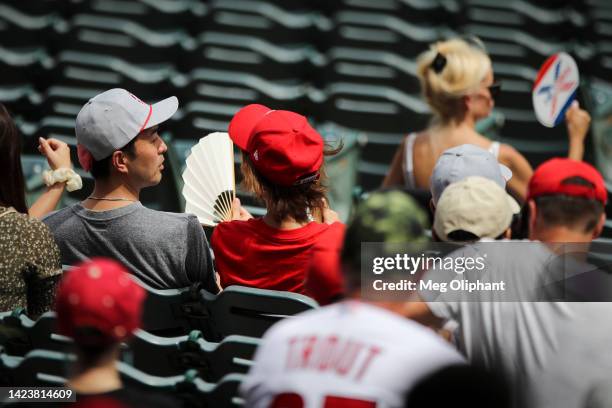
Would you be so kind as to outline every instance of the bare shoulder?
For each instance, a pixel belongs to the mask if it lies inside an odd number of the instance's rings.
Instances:
[[[499,147],[499,161],[503,163],[505,162],[510,163],[516,163],[527,162],[527,159],[517,150],[512,146],[503,142]]]
[[[414,132],[406,136],[406,141],[410,137],[414,137],[414,149],[418,152],[422,152],[426,148],[430,146],[428,142],[430,137],[430,132],[426,129],[418,132]]]
[[[525,160],[521,153],[512,146],[508,144],[502,143],[499,149],[499,156],[498,158],[500,162],[507,164],[515,163],[521,160],[521,159]]]
[[[515,174],[522,178],[529,178],[533,171],[531,165],[528,161],[517,149],[510,145],[506,144],[501,144],[500,147],[498,160],[503,164],[507,165]]]

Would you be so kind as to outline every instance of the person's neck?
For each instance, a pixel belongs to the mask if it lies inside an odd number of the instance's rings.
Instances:
[[[475,129],[475,121],[471,116],[466,116],[463,120],[459,121],[453,120],[447,122],[441,123],[436,126],[437,130],[438,131],[434,133],[443,134],[446,138],[449,135],[476,135],[477,133]]]
[[[278,229],[285,230],[289,230],[301,228],[309,223],[309,221],[299,222],[292,217],[288,217],[280,221],[281,222],[276,221],[274,216],[268,212],[263,216],[263,220],[265,224],[271,227]]]
[[[140,189],[132,186],[121,181],[113,180],[96,180],[93,191],[88,198],[81,203],[86,208],[95,211],[104,211],[123,207],[139,201],[139,197]]]
[[[122,388],[122,384],[120,376],[116,366],[116,358],[111,358],[102,363],[92,367],[85,367],[78,365],[75,375],[67,382],[67,386],[76,392],[83,394],[99,394],[114,391]]]
[[[575,231],[566,227],[560,226],[544,228],[533,230],[529,236],[530,240],[536,240],[545,243],[553,252],[558,254],[567,253],[588,253],[590,244],[593,238],[592,234]]]

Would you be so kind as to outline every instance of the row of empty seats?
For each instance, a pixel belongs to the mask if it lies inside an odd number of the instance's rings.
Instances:
[[[219,295],[213,295],[196,287],[156,291],[134,278],[148,293],[144,307],[143,324],[130,341],[122,346],[119,367],[123,380],[128,384],[141,388],[169,392],[183,400],[187,406],[204,406],[227,407],[240,406],[241,402],[237,395],[237,387],[252,364],[252,358],[264,332],[278,320],[318,306],[314,300],[299,294],[234,286],[228,288]],[[55,312],[47,312],[36,320],[28,318],[22,310],[0,313],[0,385],[41,386],[57,386],[65,381],[70,363],[74,361],[72,340],[57,333]]]
[[[0,66],[5,74],[0,97],[17,116],[24,137],[25,152],[35,154],[38,136],[57,136],[74,144],[74,119],[85,100],[110,87],[124,87],[149,102],[170,95],[178,95],[182,107],[177,115],[166,125],[166,134],[176,141],[179,159],[183,147],[212,131],[226,130],[230,118],[240,107],[253,102],[304,113],[319,127],[330,123],[362,136],[363,153],[358,165],[358,184],[366,191],[379,186],[403,134],[425,127],[431,114],[419,94],[415,57],[433,41],[454,35],[473,34],[482,37],[492,57],[497,78],[503,80],[503,92],[497,104],[497,123],[490,136],[519,148],[534,166],[551,156],[565,154],[567,144],[564,128],[546,129],[537,123],[531,107],[531,85],[540,64],[551,54],[565,49],[577,58],[584,77],[603,77],[610,58],[610,12],[604,1],[575,2],[554,0],[539,2],[516,0],[501,3],[488,0],[451,1],[397,0],[282,1],[223,0],[205,1],[46,0],[32,4],[11,0],[0,5],[0,32],[6,40],[0,48]],[[180,209],[180,199],[157,204],[168,210]]]

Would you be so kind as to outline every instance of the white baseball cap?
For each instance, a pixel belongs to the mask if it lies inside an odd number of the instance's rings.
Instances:
[[[178,99],[173,96],[151,105],[147,104],[125,89],[115,88],[104,92],[89,100],[78,113],[76,120],[76,133],[77,143],[87,150],[96,161],[103,159],[125,146],[143,130],[159,124],[169,119],[178,110]]]
[[[433,229],[442,241],[450,241],[448,234],[454,231],[462,230],[473,234],[480,238],[488,238],[495,239],[511,226],[513,214],[518,211],[518,204],[505,190],[492,180],[478,176],[471,176],[450,185],[443,192],[436,206]]]
[[[430,180],[430,188],[433,201],[436,205],[443,191],[449,185],[470,176],[480,176],[492,180],[504,190],[507,182],[512,178],[512,171],[507,167],[499,163],[494,155],[488,151],[475,145],[469,144],[465,144],[445,150],[437,161],[432,173]]]

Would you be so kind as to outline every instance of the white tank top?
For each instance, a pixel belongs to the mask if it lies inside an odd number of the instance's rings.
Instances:
[[[405,149],[404,162],[403,160],[405,186],[409,188],[417,188],[416,183],[414,177],[414,165],[413,152],[414,144],[416,139],[417,133],[411,133],[406,137]],[[498,159],[500,147],[500,142],[494,141],[487,150],[491,153]]]

